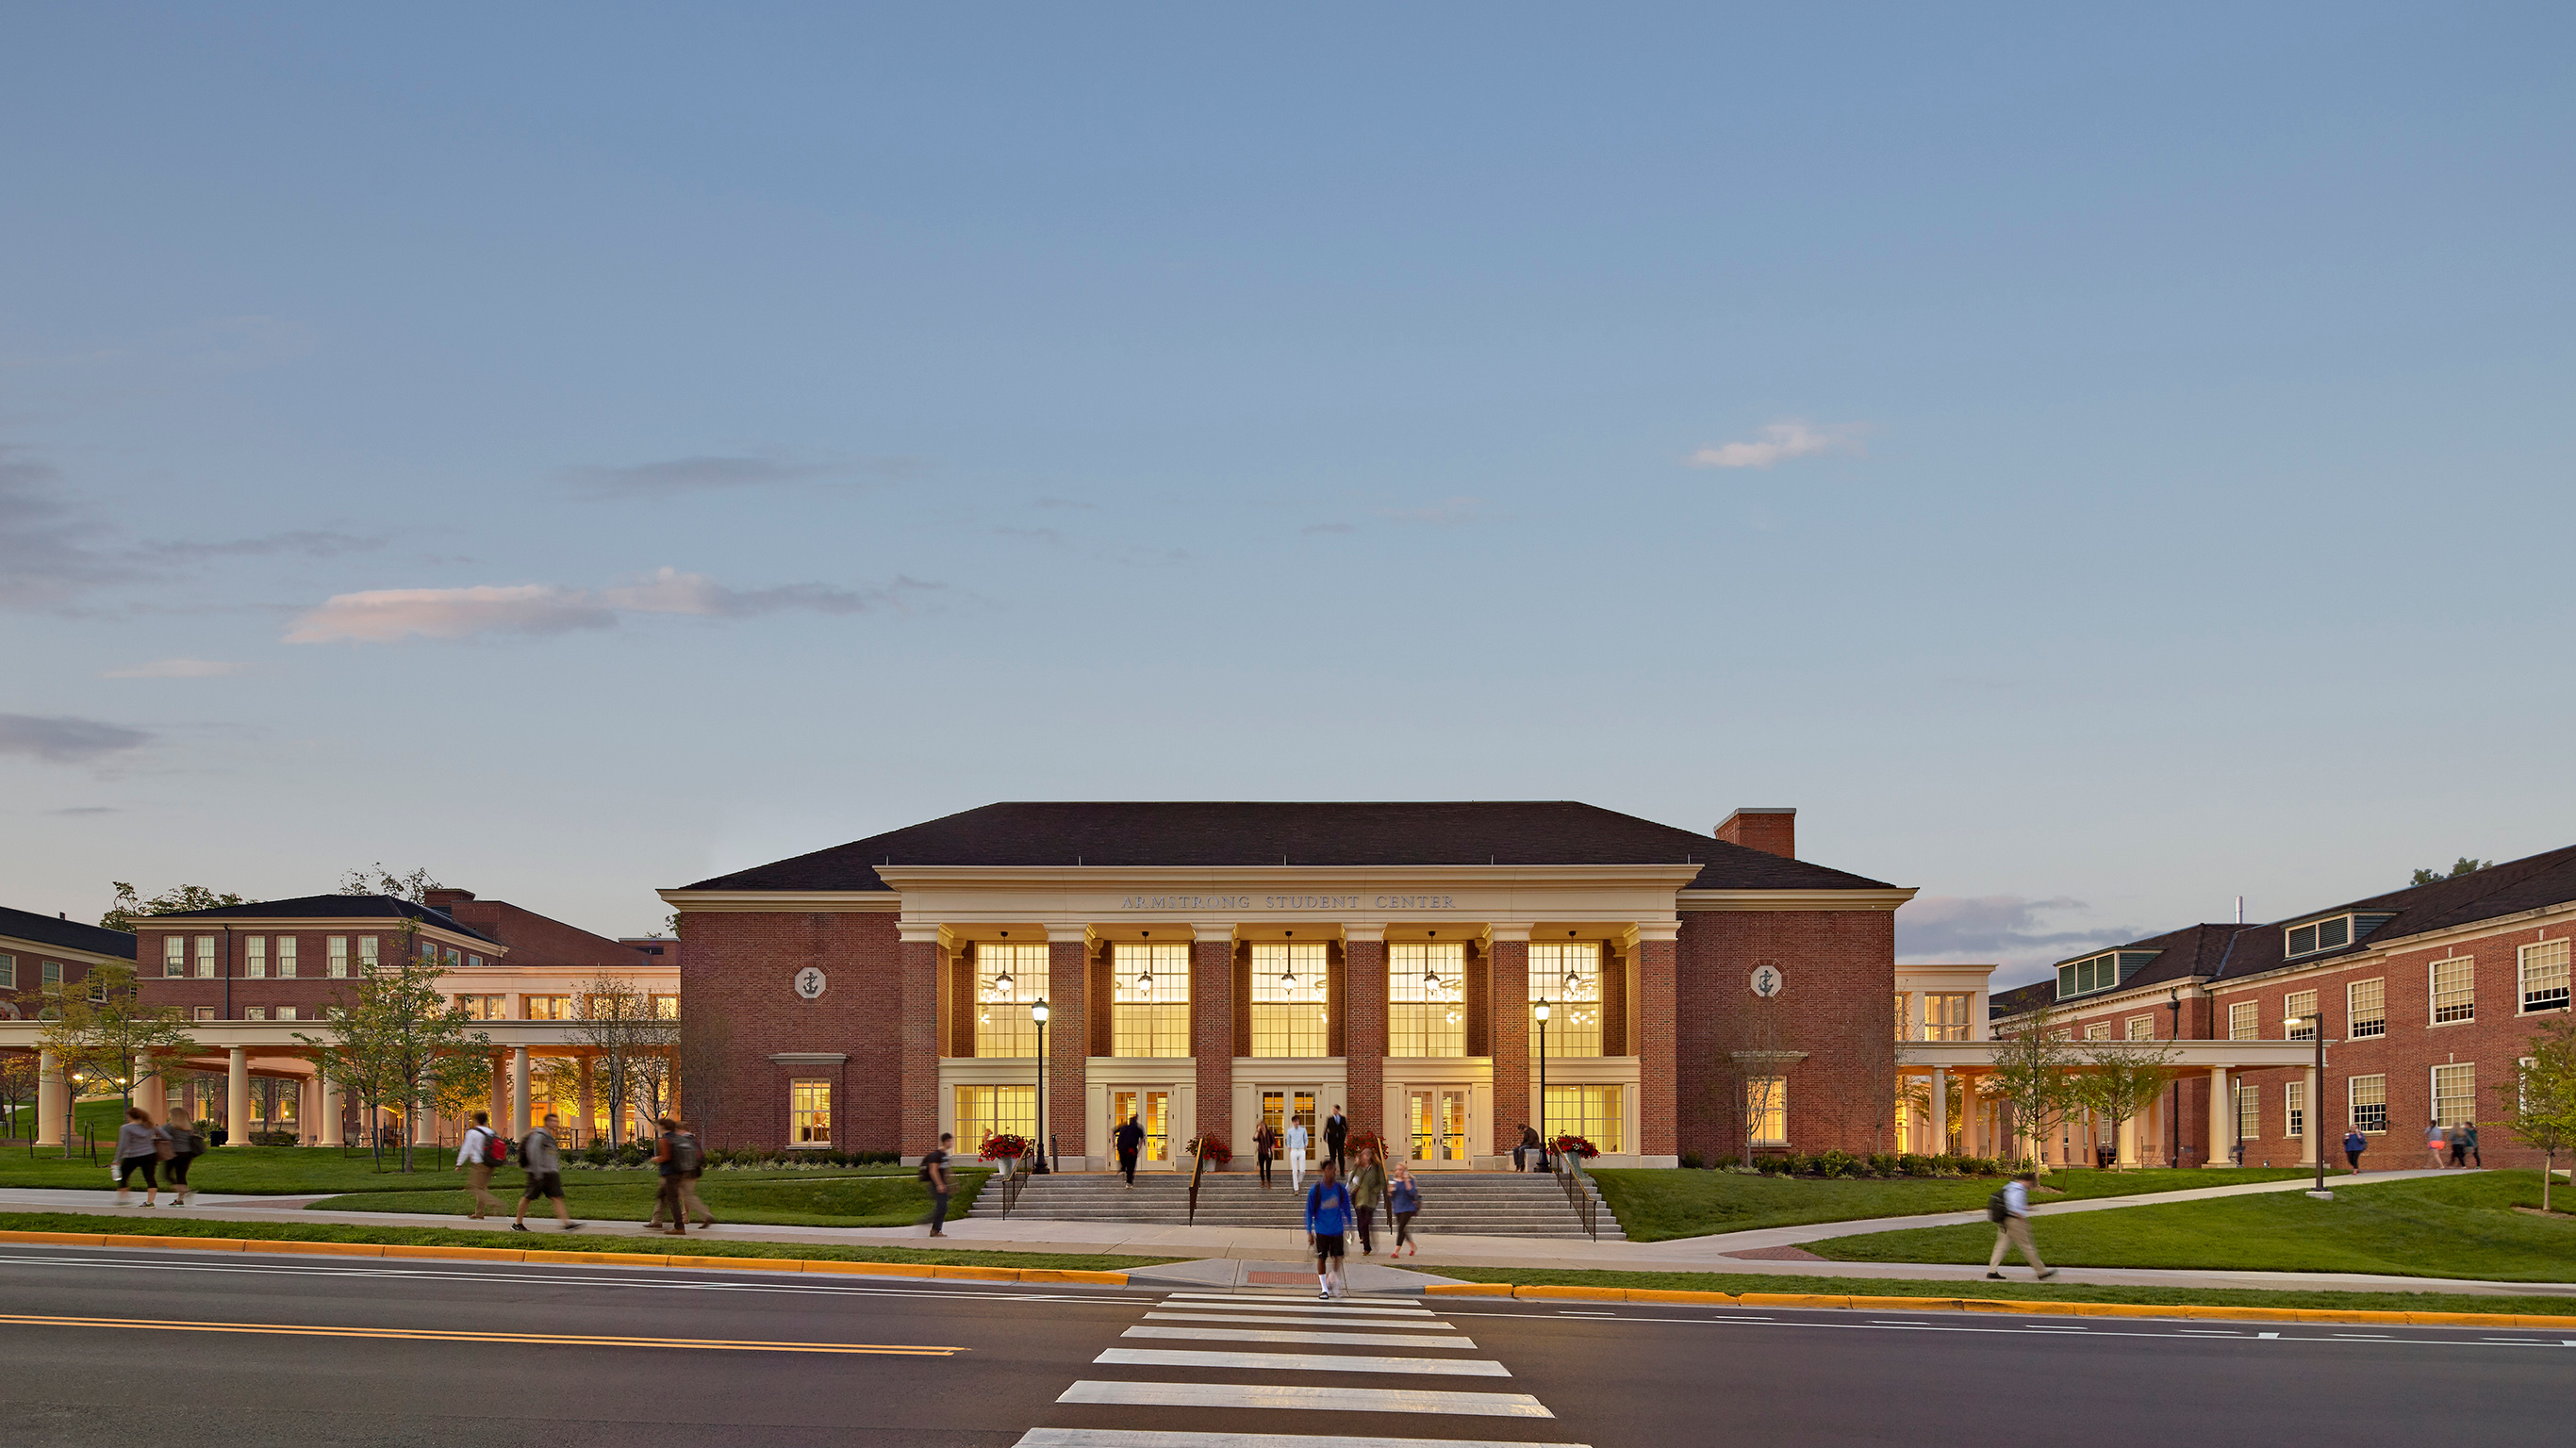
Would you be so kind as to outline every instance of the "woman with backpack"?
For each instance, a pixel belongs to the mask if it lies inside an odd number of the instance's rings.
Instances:
[[[141,1170],[147,1195],[144,1206],[158,1207],[155,1174],[160,1152],[168,1148],[166,1134],[152,1124],[150,1116],[139,1107],[128,1107],[125,1120],[119,1129],[115,1150],[115,1172],[118,1206],[131,1205],[129,1182],[133,1171]]]
[[[173,1206],[187,1206],[193,1197],[193,1190],[188,1181],[189,1165],[206,1150],[205,1137],[192,1126],[175,1117],[163,1128],[172,1154],[162,1162],[167,1184],[174,1191]]]

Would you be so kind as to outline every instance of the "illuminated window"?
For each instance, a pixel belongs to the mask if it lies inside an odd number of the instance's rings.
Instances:
[[[329,978],[346,978],[348,974],[348,947],[349,937],[334,935],[326,938],[326,973]]]
[[[2284,1085],[2285,1137],[2296,1139],[2305,1136],[2305,1083],[2293,1081]]]
[[[829,1147],[832,1143],[831,1118],[831,1083],[824,1079],[794,1079],[790,1084],[790,1144],[802,1147]]]
[[[1398,1057],[1462,1057],[1466,1054],[1465,945],[1439,942],[1397,942],[1388,944],[1388,1055]]]
[[[2347,988],[2349,1035],[2355,1039],[2385,1036],[2385,982],[2383,978],[2350,983]]]
[[[275,942],[275,961],[277,977],[283,979],[298,978],[298,938],[294,936],[278,936]]]
[[[455,1000],[469,1019],[480,1021],[496,1021],[508,1019],[506,994],[472,994],[455,996]]]
[[[2294,1027],[2286,1025],[2284,1039],[2294,1041],[2312,1041],[2317,1038],[2319,993],[2314,990],[2288,993],[2284,998],[2283,1013],[2285,1021],[2296,1019],[2301,1023]]]
[[[2564,938],[2521,947],[2519,954],[2521,1010],[2526,1013],[2567,1009],[2570,1004],[2570,943]]]
[[[2152,1014],[2129,1018],[2126,1023],[2126,1038],[2133,1041],[2155,1040],[2154,1021]]]
[[[1750,1144],[1754,1146],[1784,1146],[1789,1143],[1786,1128],[1786,1082],[1784,1077],[1753,1077],[1747,1081],[1747,1119],[1751,1123]]]
[[[1543,998],[1552,1005],[1551,1018],[1546,1024],[1545,1043],[1547,1055],[1565,1057],[1601,1056],[1603,1045],[1600,997],[1601,946],[1596,942],[1568,941],[1559,943],[1532,943],[1528,948],[1528,994],[1533,1007]],[[1534,1013],[1530,1021],[1534,1041],[1539,1027]]]
[[[296,1006],[290,1005],[276,1006],[276,1019],[285,1022],[292,1022],[298,1020],[298,1010]]]
[[[1120,942],[1112,944],[1112,1055],[1122,1057],[1187,1057],[1190,1053],[1189,946],[1180,943]]]
[[[1034,1086],[1005,1085],[997,1086],[960,1086],[956,1088],[956,1136],[960,1153],[979,1153],[986,1139],[994,1135],[1016,1135],[1034,1141],[1037,1135]]]
[[[2109,1022],[2089,1023],[2084,1028],[2083,1034],[2085,1040],[2108,1040],[2112,1038],[2112,1027]]]
[[[1546,1091],[1546,1137],[1577,1135],[1588,1139],[1601,1153],[1621,1152],[1622,1086],[1614,1085],[1551,1085]]]
[[[216,945],[217,937],[210,935],[194,936],[194,955],[195,975],[199,978],[215,978],[217,974]]]
[[[523,996],[524,1006],[524,1019],[535,1021],[566,1021],[576,1019],[572,1007],[572,998],[569,994],[531,995]]]
[[[167,978],[179,978],[186,976],[186,948],[185,937],[176,934],[163,936],[163,975]]]
[[[1046,994],[1050,954],[1045,944],[978,942],[973,948],[975,976],[975,1057],[1034,1057],[1037,1049],[1037,1028],[1029,1008]]]
[[[2231,1004],[2229,1008],[2230,1040],[2250,1040],[2259,1039],[2259,1002],[2244,1001]]]
[[[1895,992],[1893,1003],[1894,1039],[1904,1041],[1910,1038],[1911,1015],[1911,997],[1908,992]]]
[[[257,1006],[246,1007],[245,1019],[254,1022],[261,1022],[267,1020],[267,1011],[265,1007]]]
[[[2432,1020],[2435,1024],[2474,1020],[2473,957],[2453,957],[2432,962],[2430,967]]]
[[[2366,1134],[2385,1133],[2387,1126],[2386,1079],[2384,1074],[2349,1077],[2348,1089],[2351,1127]]]
[[[649,997],[651,1013],[655,1019],[675,1020],[679,1018],[680,997],[675,994],[654,994]]]
[[[1971,1039],[1969,1014],[1972,993],[1925,993],[1923,1000],[1924,1021],[1922,1039],[1928,1041],[1965,1041]]]
[[[1250,1055],[1257,1057],[1320,1057],[1329,1055],[1328,949],[1320,943],[1258,942],[1250,946]]]
[[[2472,1122],[2475,1117],[2475,1067],[2473,1063],[2435,1065],[2432,1069],[2432,1094],[2435,1118],[2445,1128]]]

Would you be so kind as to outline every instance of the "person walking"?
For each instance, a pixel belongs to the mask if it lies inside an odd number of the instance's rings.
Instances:
[[[2343,1142],[2343,1148],[2347,1156],[2348,1169],[2357,1175],[2360,1171],[2359,1162],[2368,1145],[2366,1138],[2355,1125],[2347,1134]]]
[[[1349,1124],[1337,1103],[1324,1126],[1324,1142],[1327,1156],[1341,1173],[1347,1175],[1351,1167],[1346,1154]]]
[[[1524,1172],[1529,1170],[1529,1156],[1541,1146],[1538,1134],[1528,1122],[1521,1122],[1519,1126],[1519,1138],[1512,1152],[1514,1172]]]
[[[1276,1129],[1265,1119],[1255,1132],[1253,1139],[1260,1183],[1266,1189],[1273,1186],[1273,1160],[1279,1149],[1279,1135]]]
[[[114,1166],[118,1206],[131,1206],[129,1183],[132,1174],[139,1169],[146,1191],[145,1207],[157,1207],[156,1172],[160,1150],[167,1144],[165,1134],[153,1124],[149,1115],[139,1107],[129,1107],[117,1135]]]
[[[494,1149],[501,1139],[490,1126],[488,1112],[476,1109],[470,1116],[471,1124],[465,1134],[456,1159],[457,1165],[464,1169],[472,1199],[472,1207],[468,1214],[470,1220],[484,1220],[487,1211],[496,1212],[502,1208],[501,1202],[488,1190],[495,1166]]]
[[[1989,1216],[1998,1226],[1998,1235],[1991,1255],[1987,1278],[2003,1281],[2004,1275],[2000,1269],[2008,1248],[2017,1248],[2034,1271],[2036,1279],[2045,1280],[2056,1275],[2055,1269],[2047,1267],[2037,1252],[2030,1228],[2027,1190],[2036,1180],[2035,1172],[2023,1172],[2014,1177],[1989,1200]]]
[[[559,1117],[551,1111],[545,1115],[541,1126],[531,1131],[521,1144],[521,1158],[526,1180],[513,1223],[513,1231],[528,1231],[523,1218],[530,1203],[542,1197],[550,1200],[563,1231],[577,1230],[582,1224],[569,1218],[562,1182],[559,1148],[554,1133],[559,1125]]]
[[[1410,1244],[1414,1255],[1418,1256],[1418,1244],[1411,1238],[1411,1223],[1421,1204],[1420,1189],[1411,1172],[1409,1162],[1399,1160],[1393,1164],[1393,1173],[1387,1189],[1387,1204],[1395,1229],[1390,1255],[1391,1260],[1404,1255],[1406,1247]]]
[[[1132,1115],[1114,1131],[1114,1144],[1126,1186],[1132,1189],[1135,1183],[1135,1173],[1145,1134],[1137,1117]]]
[[[685,1236],[687,1220],[680,1202],[679,1192],[682,1170],[678,1149],[679,1128],[676,1121],[668,1116],[657,1118],[658,1136],[654,1158],[660,1179],[653,1220],[658,1223],[667,1211],[671,1224],[663,1234]]]
[[[2445,1167],[2448,1143],[2439,1124],[2436,1120],[2428,1123],[2426,1146],[2431,1159],[2431,1168],[2438,1169]]]
[[[697,1194],[696,1185],[703,1173],[703,1147],[685,1121],[680,1121],[673,1147],[673,1160],[680,1169],[677,1174],[677,1194],[678,1214],[673,1220],[683,1222],[692,1218],[697,1219],[703,1227],[712,1227],[716,1222]],[[662,1221],[662,1206],[657,1200],[654,1216],[648,1226],[657,1229]]]
[[[1303,1176],[1308,1154],[1309,1137],[1304,1122],[1292,1119],[1287,1129],[1287,1158],[1294,1191],[1303,1191]]]
[[[2466,1165],[2467,1137],[2462,1127],[2455,1125],[2445,1130],[2445,1141],[2448,1149],[2449,1167],[2464,1169]]]
[[[1353,1212],[1350,1193],[1338,1180],[1334,1164],[1329,1157],[1319,1164],[1317,1184],[1307,1192],[1305,1208],[1306,1227],[1316,1259],[1319,1283],[1319,1300],[1347,1294],[1343,1286],[1346,1231]]]
[[[1359,1148],[1357,1165],[1352,1172],[1349,1187],[1354,1206],[1358,1234],[1364,1255],[1374,1255],[1373,1219],[1386,1194],[1386,1174],[1373,1147],[1365,1143]]]
[[[946,1236],[944,1229],[953,1182],[949,1162],[949,1149],[954,1139],[951,1133],[941,1133],[936,1149],[922,1158],[919,1176],[929,1191],[931,1205],[923,1223],[929,1227],[928,1235],[935,1238]]]
[[[188,1183],[189,1165],[207,1149],[204,1135],[174,1117],[163,1128],[173,1154],[162,1161],[166,1184],[173,1188],[173,1206],[187,1206],[193,1198],[193,1189]]]
[[[2482,1170],[2482,1157],[2480,1153],[2478,1132],[2476,1123],[2472,1120],[2462,1124],[2460,1129],[2462,1142],[2470,1165]]]

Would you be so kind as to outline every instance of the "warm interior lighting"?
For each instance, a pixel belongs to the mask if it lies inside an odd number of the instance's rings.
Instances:
[[[1552,1012],[1551,1005],[1543,998],[1534,1008],[1534,1013],[1537,1020],[1545,1022],[1551,1018]]]
[[[1031,1005],[1031,1018],[1038,1023],[1043,1023],[1049,1018],[1050,1010],[1047,1002],[1042,998]]]

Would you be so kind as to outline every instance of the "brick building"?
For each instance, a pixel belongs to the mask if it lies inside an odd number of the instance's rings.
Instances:
[[[1808,1151],[1881,1146],[1892,1100],[1892,914],[1913,892],[1795,858],[1793,810],[1739,809],[1712,837],[1573,802],[1531,803],[1001,803],[661,893],[680,916],[681,973],[691,1026],[721,1048],[695,1107],[712,1141],[923,1152],[944,1129],[971,1151],[987,1132],[1036,1133],[1043,1030],[1045,1131],[1066,1163],[1105,1161],[1111,1126],[1133,1114],[1148,1130],[1148,1164],[1186,1164],[1186,1142],[1203,1133],[1245,1153],[1257,1124],[1319,1126],[1334,1107],[1431,1167],[1503,1162],[1524,1121],[1590,1137],[1608,1161],[1663,1165],[1742,1150],[1748,1081],[1768,1080],[1765,1143]],[[1782,989],[1757,997],[1749,982],[1764,970]]]
[[[133,964],[136,938],[124,932],[8,907],[0,907],[0,1020],[14,1020],[34,1014],[30,1007],[48,993],[84,981],[92,964],[114,963]]]
[[[2309,1043],[2320,1019],[2329,1045],[2322,1081],[2310,1065],[2212,1071],[2184,1075],[2161,1108],[2136,1124],[2140,1159],[2194,1165],[2227,1161],[2241,1140],[2247,1164],[2307,1164],[2319,1138],[2332,1153],[2347,1129],[2357,1126],[2372,1143],[2371,1165],[2423,1165],[2427,1125],[2478,1120],[2486,1164],[2536,1166],[2541,1158],[2495,1126],[2535,1028],[2569,1018],[2570,935],[2576,933],[2576,846],[2427,884],[2315,910],[2267,924],[2201,924],[2060,962],[2053,979],[1993,997],[1994,1031],[2004,1035],[2029,1025],[2042,1006],[2071,1039]],[[2080,1122],[2060,1131],[2048,1159],[2085,1160],[2092,1141]]]

